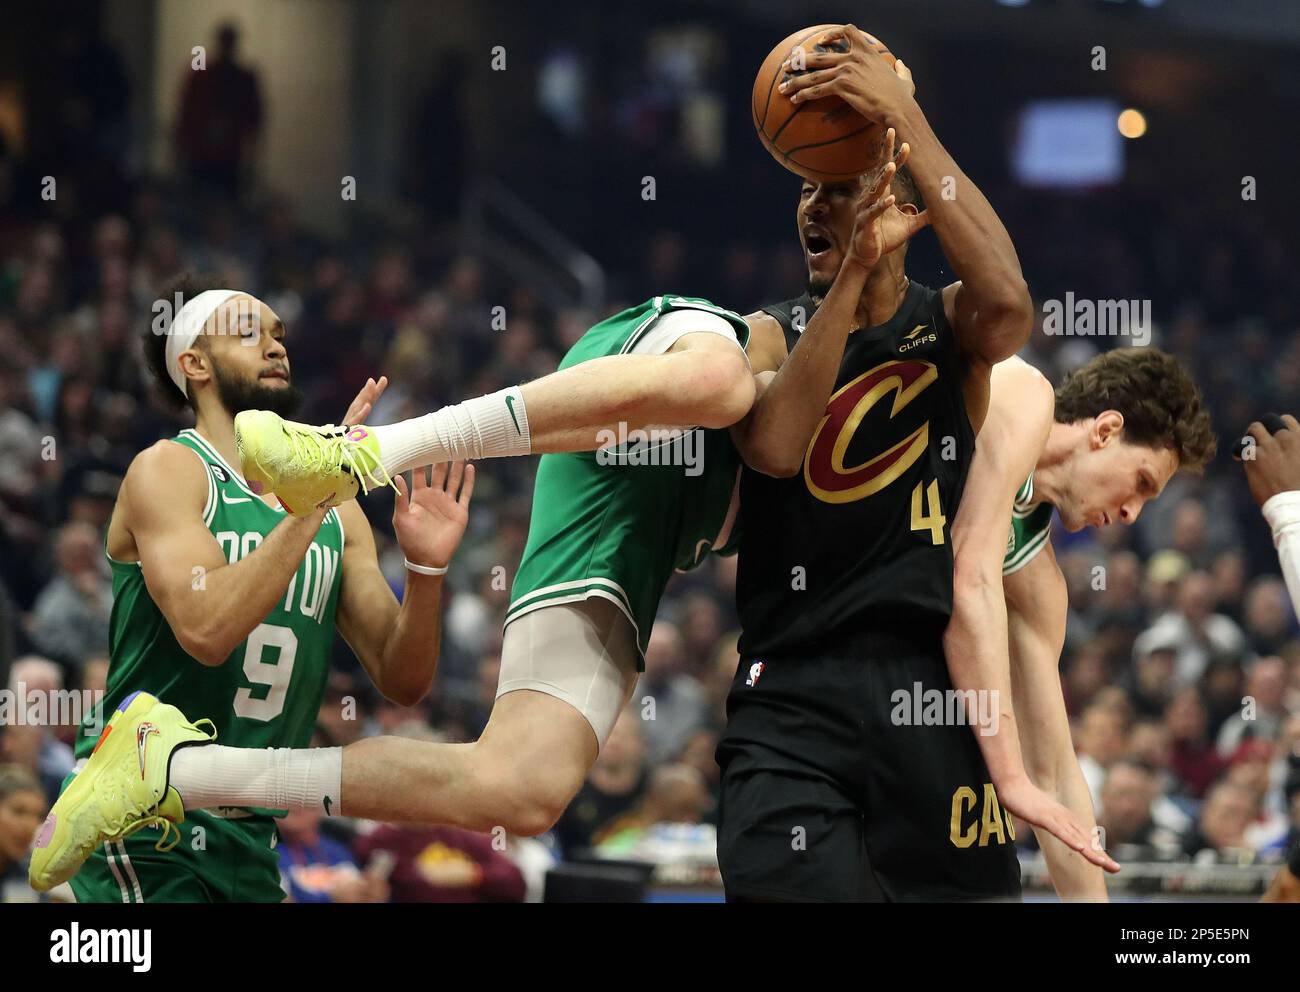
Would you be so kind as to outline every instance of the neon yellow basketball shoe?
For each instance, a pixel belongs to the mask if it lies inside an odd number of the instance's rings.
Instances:
[[[45,892],[72,877],[95,849],[106,840],[119,840],[147,826],[162,827],[163,835],[155,846],[161,853],[172,849],[181,839],[175,824],[185,820],[180,794],[167,783],[171,756],[178,747],[208,743],[216,737],[210,721],[202,720],[209,730],[189,722],[179,710],[144,692],[134,692],[121,703],[106,726],[86,764],[59,797],[37,836],[30,862],[29,881],[34,890]]]
[[[381,463],[378,441],[366,426],[312,426],[286,421],[270,411],[243,411],[236,416],[234,425],[241,470],[251,489],[257,494],[274,493],[289,513],[304,517],[320,506],[334,506],[356,497],[358,490],[368,493],[372,487],[392,484]]]

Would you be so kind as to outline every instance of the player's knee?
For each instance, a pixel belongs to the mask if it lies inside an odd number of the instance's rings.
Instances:
[[[553,768],[541,773],[536,769],[499,766],[481,769],[479,785],[485,794],[495,797],[488,819],[492,821],[481,828],[486,831],[500,825],[511,833],[524,836],[537,836],[551,829],[559,819],[581,786],[582,773],[566,774],[563,769]]]
[[[504,825],[509,832],[523,836],[536,836],[546,833],[558,822],[577,790],[558,784],[535,783],[524,790],[518,790],[503,810],[505,821]]]
[[[745,356],[737,347],[702,350],[693,356],[688,381],[678,385],[701,399],[698,425],[707,428],[723,428],[734,424],[746,415],[753,403],[755,395],[754,379]]]
[[[535,797],[532,801],[520,805],[513,811],[505,828],[511,833],[521,836],[533,837],[541,835],[552,829],[559,820],[567,804],[553,804]]]

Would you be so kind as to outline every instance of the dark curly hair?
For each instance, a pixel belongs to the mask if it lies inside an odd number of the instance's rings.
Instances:
[[[1121,348],[1101,354],[1068,375],[1056,391],[1055,420],[1065,424],[1094,417],[1107,410],[1117,410],[1124,418],[1124,438],[1128,443],[1174,450],[1181,468],[1199,471],[1215,454],[1216,442],[1202,396],[1185,368],[1175,357],[1155,348]]]
[[[171,380],[166,363],[166,348],[171,321],[183,306],[193,297],[208,290],[225,288],[226,280],[216,274],[187,272],[170,280],[160,289],[157,302],[151,313],[150,325],[143,335],[142,345],[145,362],[156,383],[158,393],[170,409],[179,411],[188,407],[194,409],[194,397],[181,395]],[[204,341],[201,335],[197,343],[201,347]],[[165,303],[165,308],[160,308],[157,303]]]

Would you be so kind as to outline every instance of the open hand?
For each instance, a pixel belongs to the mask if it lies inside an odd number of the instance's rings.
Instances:
[[[385,391],[389,382],[386,376],[381,376],[377,381],[372,378],[368,379],[351,404],[340,423],[349,426],[353,426],[365,423],[375,404]]]
[[[1092,863],[1111,873],[1120,872],[1120,866],[1097,844],[1078,818],[1068,808],[1033,785],[1027,777],[997,788],[997,796],[1004,808],[1032,825],[1046,830],[1063,843]]]
[[[468,510],[475,482],[475,466],[461,461],[414,469],[413,484],[409,493],[404,477],[398,474],[393,480],[398,490],[393,517],[393,522],[398,542],[407,560],[415,564],[440,568],[446,567],[463,537],[468,520]]]
[[[885,162],[872,180],[864,184],[857,201],[857,212],[849,254],[868,269],[873,268],[880,258],[900,247],[929,223],[928,210],[910,214],[900,209],[891,190],[892,181],[898,170],[906,163],[910,150],[906,141],[895,156],[896,133],[892,127],[886,131]]]

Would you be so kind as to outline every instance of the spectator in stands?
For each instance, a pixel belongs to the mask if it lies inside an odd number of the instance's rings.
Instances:
[[[1244,623],[1244,604],[1248,573],[1245,555],[1237,549],[1222,552],[1216,556],[1210,570],[1215,586],[1216,609],[1240,625]],[[1277,649],[1263,650],[1258,646],[1254,646],[1257,653],[1272,653]]]
[[[0,903],[36,902],[43,901],[28,883],[28,858],[31,845],[48,809],[48,802],[39,780],[26,769],[15,765],[0,764]]]
[[[661,620],[654,624],[645,653],[645,671],[633,695],[634,705],[644,706],[644,734],[652,764],[661,763],[680,751],[694,731],[708,722],[709,702],[706,692],[698,680],[686,670],[686,657],[679,629],[675,624]]]
[[[676,760],[697,770],[701,775],[709,795],[709,803],[702,821],[716,825],[717,821],[717,805],[720,798],[720,769],[714,757],[720,736],[719,732],[712,728],[702,728],[693,734]]]
[[[1246,674],[1245,696],[1239,700],[1240,707],[1222,726],[1217,735],[1216,746],[1220,755],[1226,758],[1234,754],[1243,741],[1255,739],[1270,741],[1276,739],[1287,714],[1283,704],[1287,673],[1285,663],[1278,656],[1258,659]]]
[[[322,813],[315,809],[294,810],[279,821],[280,842],[277,848],[283,883],[290,902],[372,903],[387,902],[389,893],[388,881],[376,874],[361,872],[349,848],[338,840],[322,834],[319,829]]]
[[[1136,554],[1130,551],[1116,551],[1109,556],[1106,564],[1105,587],[1099,594],[1089,599],[1093,605],[1090,614],[1097,627],[1117,625],[1138,630],[1144,626],[1145,614],[1141,599],[1142,568],[1141,561]]]
[[[1083,645],[1069,656],[1063,677],[1063,692],[1068,713],[1073,717],[1080,716],[1110,679],[1110,669],[1105,652],[1099,644],[1090,642]]]
[[[29,498],[38,485],[38,469],[42,444],[42,434],[33,419],[20,406],[23,392],[15,375],[7,369],[0,369],[0,498]]]
[[[1274,576],[1263,576],[1251,583],[1245,598],[1243,619],[1246,635],[1254,652],[1260,656],[1277,654],[1293,636],[1295,622],[1286,588],[1282,580]]]
[[[108,622],[112,601],[112,583],[104,573],[102,545],[98,534],[88,524],[72,523],[61,528],[55,542],[57,573],[37,598],[33,611],[32,639],[40,650],[72,671],[76,671],[88,656],[108,650]]]
[[[1123,755],[1127,744],[1127,736],[1123,717],[1109,706],[1095,702],[1083,714],[1079,721],[1076,735],[1079,764],[1089,788],[1095,808],[1101,809],[1101,790],[1108,767]]]
[[[351,673],[333,670],[330,674],[317,718],[317,730],[325,739],[325,746],[344,746],[358,740],[366,734],[367,708],[368,693]]]
[[[1224,763],[1209,745],[1206,734],[1206,715],[1204,705],[1197,690],[1189,686],[1179,691],[1166,709],[1164,722],[1170,733],[1173,751],[1170,766],[1179,783],[1179,792],[1195,799],[1202,797],[1224,768]]]
[[[561,861],[553,836],[549,834],[542,837],[527,837],[507,833],[505,854],[516,866],[525,882],[524,902],[539,903],[544,900],[547,873]]]
[[[710,806],[711,798],[704,778],[696,768],[680,763],[671,763],[657,767],[652,774],[644,796],[634,809],[609,824],[594,837],[598,852],[605,857],[634,856],[645,850],[644,846],[656,829],[668,825],[699,825]]]
[[[687,594],[683,599],[678,621],[686,667],[698,679],[704,677],[715,646],[723,633],[723,614],[711,592],[699,590]]]
[[[507,853],[506,833],[487,835],[448,826],[381,825],[357,839],[355,846],[357,858],[371,871],[381,874],[391,868],[389,883],[392,901],[396,903],[496,902],[523,902],[527,891],[523,874]]]
[[[238,63],[239,29],[228,23],[219,28],[215,50],[208,54],[205,69],[187,68],[182,87],[176,133],[176,152],[179,165],[198,188],[233,196],[240,191],[244,174],[253,165],[263,125],[263,106],[257,74]]]
[[[1207,568],[1211,562],[1210,550],[1207,544],[1206,523],[1206,513],[1204,505],[1197,499],[1186,499],[1176,505],[1172,522],[1171,547],[1185,556],[1196,569]]]
[[[1200,680],[1201,696],[1206,712],[1206,734],[1209,739],[1216,740],[1221,729],[1232,718],[1238,716],[1242,709],[1245,678],[1240,661],[1234,657],[1214,657],[1207,666]]]
[[[1245,838],[1245,832],[1257,813],[1256,803],[1250,790],[1240,785],[1222,781],[1213,787],[1207,795],[1195,827],[1183,843],[1183,853],[1196,858],[1205,857],[1205,852],[1212,852],[1212,856],[1223,856],[1236,852],[1249,852],[1249,847]]]
[[[1208,572],[1194,571],[1185,576],[1178,589],[1176,609],[1164,614],[1148,631],[1152,637],[1167,639],[1175,645],[1177,681],[1181,685],[1193,684],[1201,675],[1213,656],[1237,656],[1249,651],[1246,639],[1240,627],[1225,615],[1213,612],[1215,591],[1214,582]]]
[[[19,707],[24,707],[24,719],[13,724],[0,727],[0,761],[18,764],[37,777],[51,802],[56,798],[63,779],[72,769],[74,762],[72,749],[58,737],[59,727],[52,725],[50,721],[61,715],[55,703],[57,694],[64,688],[63,671],[49,659],[29,655],[14,662],[11,668],[8,688]]]
[[[1186,557],[1177,551],[1166,548],[1155,552],[1148,561],[1145,574],[1144,597],[1148,616],[1159,617],[1174,607],[1179,587],[1191,567]]]
[[[1134,663],[1130,681],[1129,697],[1137,712],[1143,716],[1157,716],[1163,713],[1173,696],[1175,689],[1175,659],[1176,651],[1171,639],[1158,641],[1147,632],[1136,640],[1133,651]]]
[[[1155,824],[1174,835],[1182,836],[1192,827],[1192,817],[1171,797],[1178,783],[1170,768],[1172,757],[1172,741],[1167,727],[1158,719],[1136,721],[1130,731],[1129,747],[1125,760],[1139,764],[1151,775],[1154,788],[1154,796],[1151,806],[1151,815]]]
[[[1181,840],[1176,833],[1156,824],[1152,808],[1159,791],[1155,776],[1139,762],[1122,759],[1113,764],[1107,773],[1101,792],[1104,812],[1098,815],[1098,824],[1105,832],[1104,838],[1107,849],[1119,860],[1159,860],[1177,856]]]
[[[1251,795],[1255,813],[1244,833],[1246,844],[1253,850],[1260,850],[1281,842],[1287,831],[1287,817],[1281,809],[1270,808],[1267,802],[1271,761],[1274,749],[1271,743],[1260,739],[1251,739],[1242,743],[1231,757],[1228,770],[1222,780],[1240,786]]]
[[[644,788],[646,773],[646,752],[639,712],[633,704],[620,716],[584,784],[555,827],[556,834],[566,858],[591,847],[596,833],[608,822],[630,811],[639,800]]]

